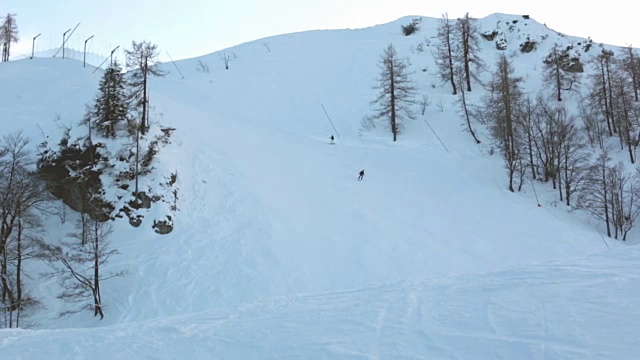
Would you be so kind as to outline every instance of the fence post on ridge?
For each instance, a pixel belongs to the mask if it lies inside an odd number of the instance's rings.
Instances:
[[[40,32],[39,34],[34,37],[33,36],[32,43],[32,51],[31,58],[29,59],[33,59],[34,57],[35,41],[41,34]]]
[[[110,66],[113,66],[113,53],[120,47],[119,45],[111,51],[110,56]]]
[[[64,60],[65,56],[65,37],[67,33],[71,31],[71,29],[69,29],[63,33],[62,51],[62,57]]]
[[[87,42],[93,38],[94,36],[93,34],[91,37],[87,38],[84,42],[83,60],[83,67],[86,67],[86,52]]]

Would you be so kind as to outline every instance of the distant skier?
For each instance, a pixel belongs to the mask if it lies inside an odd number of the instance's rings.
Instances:
[[[362,180],[364,176],[364,170],[361,170],[359,173],[358,181]]]
[[[335,136],[331,135],[330,140],[331,140],[331,144],[334,144],[334,137]]]

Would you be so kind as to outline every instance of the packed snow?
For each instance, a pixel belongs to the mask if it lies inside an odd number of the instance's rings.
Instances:
[[[581,212],[556,205],[554,190],[545,187],[528,183],[520,194],[508,192],[502,157],[493,153],[485,129],[477,127],[483,144],[477,145],[465,130],[449,88],[438,80],[432,58],[436,19],[424,18],[420,32],[405,37],[399,28],[414,16],[365,29],[302,32],[263,39],[223,50],[232,59],[226,71],[221,52],[164,65],[170,75],[151,81],[152,123],[175,127],[172,144],[161,152],[162,169],[178,171],[179,202],[174,232],[160,237],[146,225],[136,229],[120,219],[111,241],[121,254],[111,259],[108,267],[130,273],[101,284],[106,317],[101,321],[84,312],[59,320],[56,315],[68,305],[55,300],[56,282],[41,283],[32,290],[46,306],[32,316],[33,329],[0,329],[0,353],[7,358],[87,358],[362,359],[396,358],[455,359],[631,359],[637,356],[638,292],[640,250],[601,236],[594,221]],[[22,129],[34,142],[57,141],[62,128],[80,121],[86,103],[92,100],[102,71],[70,59],[36,58],[0,64],[0,111],[4,133]],[[407,122],[396,143],[384,127],[363,131],[359,120],[371,110],[379,55],[391,41],[411,62],[415,80],[432,101],[423,117]],[[526,35],[546,39],[535,52],[515,57],[517,70],[531,78],[530,91],[540,87],[538,70],[546,49],[565,37],[532,20],[521,21],[505,35],[513,50]],[[492,29],[519,16],[498,14],[480,20],[481,29]],[[497,53],[493,42],[482,43],[485,58],[490,67]],[[482,94],[478,84],[469,97],[476,102]],[[432,43],[420,52],[415,47],[426,39]],[[61,227],[58,219],[51,218],[51,228]],[[358,171],[365,169],[364,180],[357,181]],[[34,273],[42,266],[31,264]]]

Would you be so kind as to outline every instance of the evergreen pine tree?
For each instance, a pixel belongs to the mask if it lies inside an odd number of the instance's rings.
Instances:
[[[100,82],[99,89],[99,94],[96,99],[91,115],[94,128],[102,135],[107,138],[116,138],[116,133],[117,125],[126,121],[128,111],[125,84],[126,84],[124,75],[120,66],[117,61],[106,70]]]

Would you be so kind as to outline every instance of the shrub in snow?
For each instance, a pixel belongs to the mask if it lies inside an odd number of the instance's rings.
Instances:
[[[412,20],[409,24],[405,25],[401,25],[402,30],[405,36],[408,36],[418,31],[419,31],[420,27],[421,18],[417,18]]]

